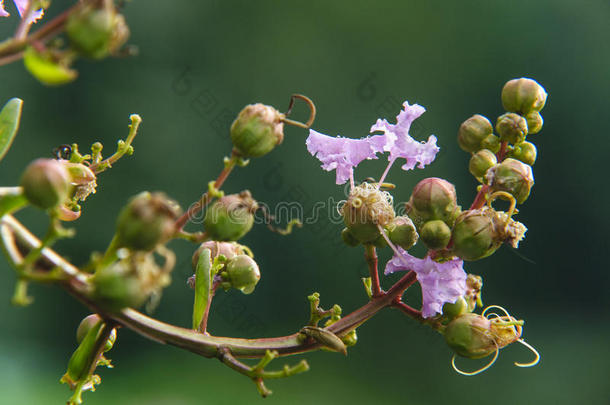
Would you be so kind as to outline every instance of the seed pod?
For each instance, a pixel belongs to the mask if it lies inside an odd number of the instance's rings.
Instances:
[[[451,229],[442,220],[433,220],[425,223],[421,230],[421,239],[428,248],[428,249],[437,250],[445,248],[448,244],[451,238]]]
[[[212,239],[220,241],[234,241],[239,239],[249,232],[253,225],[254,221],[254,212],[258,209],[258,205],[251,195],[249,191],[244,191],[239,194],[228,195],[221,198],[213,204],[211,206],[206,213],[203,223],[206,231]]]
[[[157,245],[165,243],[175,232],[175,228],[174,224],[179,215],[181,210],[176,202],[168,198],[162,193],[155,193],[143,192],[131,198],[127,205],[123,209],[118,217],[116,235],[119,246],[141,251],[152,251]]]
[[[380,191],[374,184],[362,183],[351,190],[350,195],[345,203],[341,208],[345,224],[353,237],[362,243],[374,243],[380,236],[380,232],[378,226],[385,227],[394,219],[395,215],[392,203],[393,200],[391,195],[384,191]]]
[[[228,276],[228,281],[231,285],[231,287],[239,290],[246,294],[252,293],[260,279],[260,271],[256,262],[249,256],[241,254],[243,255],[238,255],[228,261],[226,265],[226,272]]]
[[[483,140],[493,133],[493,128],[491,122],[484,116],[477,114],[464,121],[461,125],[458,132],[458,145],[465,151],[474,153],[481,149],[481,144]]]
[[[504,191],[509,193],[514,196],[518,203],[521,204],[527,200],[534,182],[533,172],[530,166],[516,159],[508,158],[501,163],[488,170],[486,174],[486,183],[490,186],[493,191]]]
[[[501,141],[507,142],[511,144],[515,144],[523,141],[528,133],[527,121],[520,115],[513,113],[507,113],[497,118],[496,129]]]
[[[535,111],[540,111],[545,105],[547,94],[543,87],[534,80],[526,78],[509,80],[502,89],[502,103],[506,111],[522,114],[526,114]]]
[[[447,345],[459,355],[468,358],[475,359],[485,357],[496,351],[498,347],[490,331],[491,327],[490,320],[480,315],[472,313],[465,313],[455,318],[449,323],[444,331],[444,335]]]
[[[492,167],[497,164],[497,159],[494,153],[487,149],[483,149],[472,155],[469,164],[469,170],[471,174],[475,177],[479,179],[483,178],[488,169]]]
[[[409,249],[416,244],[419,237],[415,226],[410,218],[406,216],[401,216],[395,218],[387,227],[389,239],[395,244],[399,246],[405,250]]]
[[[516,144],[508,154],[509,157],[516,159],[526,164],[531,166],[535,163],[537,155],[537,150],[534,144],[527,142],[523,142]]]
[[[406,206],[408,215],[413,221],[417,228],[421,229],[425,222],[432,220],[440,220],[451,226],[461,209],[457,204],[457,200],[455,188],[452,184],[443,179],[437,178],[426,178],[418,183],[414,188],[409,201]]]
[[[233,123],[230,130],[230,135],[235,150],[243,157],[260,157],[269,153],[272,149],[283,141],[283,121],[284,115],[274,108],[259,103],[257,104],[249,105],[244,108]]]
[[[56,207],[68,199],[71,187],[70,182],[70,177],[65,165],[58,161],[53,159],[38,159],[28,165],[21,178],[21,185],[23,188],[24,194],[30,203],[35,206],[42,209],[50,209]]]
[[[452,232],[452,252],[457,256],[465,260],[474,261],[489,256],[497,250],[501,244],[503,237],[501,230],[505,227],[499,223],[492,209],[482,209],[480,210],[469,210],[462,213],[456,220]]]

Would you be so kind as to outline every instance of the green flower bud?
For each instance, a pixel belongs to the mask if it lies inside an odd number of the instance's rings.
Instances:
[[[526,114],[532,111],[540,111],[545,105],[547,94],[543,87],[534,80],[526,78],[509,80],[502,89],[502,103],[506,111],[518,113],[522,114]]]
[[[352,189],[346,202],[341,208],[345,224],[354,238],[362,243],[373,243],[379,238],[380,234],[378,226],[385,227],[394,219],[395,215],[392,196],[387,192],[379,190],[375,184],[363,183]]]
[[[534,144],[527,142],[523,142],[516,144],[508,154],[509,157],[516,159],[530,166],[534,164],[536,160],[537,154],[537,150]]]
[[[464,297],[459,297],[455,303],[445,303],[442,308],[442,313],[445,318],[451,320],[462,314],[469,312],[468,304]]]
[[[525,115],[525,118],[527,122],[528,126],[528,133],[530,134],[534,134],[538,133],[542,129],[544,121],[543,120],[542,116],[537,111],[533,111]]]
[[[220,255],[224,255],[227,259],[231,259],[237,255],[243,254],[245,251],[243,246],[237,243],[233,242],[206,241],[202,243],[199,247],[194,253],[192,257],[192,266],[195,271],[200,255],[205,249],[209,249],[211,254],[212,259]]]
[[[98,270],[92,278],[93,290],[92,299],[103,308],[114,311],[127,307],[139,308],[153,293],[158,293],[170,283],[169,269],[159,267],[156,263],[152,253],[144,252],[135,252],[127,257]]]
[[[345,335],[341,338],[342,342],[348,347],[356,345],[358,339],[356,330],[352,330]]]
[[[469,164],[469,170],[472,175],[477,178],[483,178],[488,169],[492,167],[497,164],[497,159],[494,153],[487,149],[483,149],[472,155]]]
[[[251,230],[254,222],[254,213],[258,209],[258,205],[251,195],[249,191],[244,191],[239,194],[228,195],[221,198],[209,207],[205,215],[203,223],[206,231],[212,239],[220,241],[232,241],[240,239]]]
[[[409,201],[406,205],[408,214],[419,230],[423,226],[425,222],[432,220],[440,220],[451,226],[459,213],[461,208],[457,205],[457,200],[455,188],[451,183],[439,178],[426,178],[418,183],[414,188]]]
[[[232,287],[241,291],[245,294],[249,294],[253,292],[257,283],[260,281],[260,273],[258,265],[250,256],[244,255],[238,255],[228,261],[226,265],[226,272],[228,276],[228,281]]]
[[[428,248],[434,250],[444,249],[448,244],[451,238],[451,230],[446,223],[440,220],[433,220],[425,223],[421,230],[421,239]]]
[[[259,103],[257,104],[249,105],[244,108],[233,123],[230,130],[230,135],[235,149],[242,157],[259,157],[267,154],[276,146],[280,144],[283,140],[283,123],[284,115],[274,108]]]
[[[444,335],[446,342],[451,349],[461,356],[473,359],[485,357],[493,353],[498,349],[491,333],[491,324],[490,320],[480,315],[472,313],[465,313],[455,318],[449,323],[444,331]]]
[[[65,165],[58,161],[53,159],[37,159],[28,165],[23,174],[20,183],[23,188],[24,194],[30,203],[35,206],[42,209],[50,209],[56,207],[68,199],[71,188],[70,177]]]
[[[81,54],[87,57],[95,59],[101,59],[116,51],[125,43],[129,36],[129,30],[126,24],[123,16],[117,13],[113,6],[100,8],[96,8],[93,6],[82,6],[71,13],[66,23],[66,32],[73,47]]]
[[[360,241],[353,236],[348,228],[344,228],[341,233],[342,240],[343,240],[345,244],[351,247],[359,246],[360,242]]]
[[[452,232],[452,252],[464,260],[477,260],[488,256],[495,252],[501,244],[503,236],[499,234],[502,225],[496,218],[495,212],[490,209],[482,209],[480,210],[469,210],[462,213],[456,220]]]
[[[477,114],[464,121],[461,125],[458,132],[458,144],[465,152],[475,152],[481,149],[481,142],[487,137],[492,134],[493,130],[492,125],[488,119],[481,115]]]
[[[174,224],[180,213],[180,208],[176,202],[168,198],[162,193],[155,193],[143,192],[131,198],[119,215],[117,223],[116,237],[119,246],[135,250],[146,251],[153,250],[157,245],[165,243],[175,233],[175,228]]]
[[[486,177],[486,181],[493,191],[504,191],[513,195],[519,204],[525,202],[529,196],[532,187],[534,183],[533,173],[530,166],[516,159],[508,158],[501,163],[488,170]]]
[[[499,134],[500,140],[513,144],[515,144],[523,141],[528,133],[527,121],[520,115],[513,113],[507,113],[497,118],[496,126],[496,130]]]
[[[405,250],[409,249],[417,243],[418,238],[418,234],[415,226],[410,218],[406,216],[396,217],[387,227],[388,235],[391,241]]]
[[[481,141],[481,149],[487,149],[494,153],[498,153],[501,147],[501,142],[499,137],[495,135],[491,134]]]
[[[81,163],[72,163],[66,162],[65,164],[68,170],[71,180],[72,185],[75,186],[73,199],[84,201],[91,194],[95,193],[97,185],[95,173],[88,167]]]
[[[80,344],[88,332],[100,322],[102,322],[101,318],[96,314],[91,314],[83,319],[78,326],[76,335],[77,341]],[[116,340],[116,329],[113,329],[110,334],[105,346],[104,351],[105,352],[109,351],[113,346]]]

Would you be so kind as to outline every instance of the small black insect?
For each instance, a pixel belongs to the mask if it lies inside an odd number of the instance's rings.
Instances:
[[[58,159],[70,160],[72,153],[72,147],[67,144],[63,144],[53,149],[53,155]]]

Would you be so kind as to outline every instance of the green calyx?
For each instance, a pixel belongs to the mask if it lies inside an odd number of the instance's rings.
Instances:
[[[284,115],[274,108],[260,103],[246,106],[239,114],[230,129],[230,134],[234,149],[238,152],[240,156],[247,158],[264,156],[283,141]]]
[[[522,143],[515,144],[508,153],[508,157],[518,160],[522,162],[527,165],[531,166],[535,163],[537,155],[537,150],[534,144],[529,142],[520,142]]]
[[[444,335],[447,345],[459,355],[468,358],[475,359],[485,357],[496,351],[498,348],[491,333],[491,322],[483,316],[472,313],[465,313],[458,316],[449,323],[444,331]]]
[[[239,194],[228,195],[221,198],[210,206],[205,215],[203,223],[207,233],[213,240],[222,241],[234,241],[240,239],[251,230],[254,222],[254,213],[258,209],[258,205],[251,195],[249,191],[244,191]]]
[[[498,249],[501,244],[503,236],[500,231],[504,224],[499,223],[494,211],[490,209],[464,211],[456,220],[452,232],[452,252],[457,256],[464,260],[475,261],[493,254]]]
[[[534,179],[531,166],[518,160],[511,158],[507,158],[501,163],[488,170],[486,174],[486,181],[492,191],[502,191],[510,193],[516,200],[520,204],[526,201],[534,184]],[[533,152],[528,145],[522,145],[524,149],[519,148],[519,154],[525,159],[531,159],[536,157],[531,155]]]
[[[257,283],[260,281],[260,271],[258,265],[250,256],[241,254],[234,257],[227,261],[225,271],[227,280],[230,284],[231,287],[239,290],[245,294],[249,294],[253,292]]]
[[[469,164],[469,171],[475,178],[480,179],[484,177],[487,170],[497,164],[497,159],[495,154],[491,151],[487,149],[482,149],[472,155]]]
[[[433,220],[425,223],[420,232],[421,239],[428,249],[435,250],[444,249],[448,244],[451,238],[451,230],[447,224],[440,220]]]
[[[405,250],[409,249],[417,243],[419,237],[416,228],[411,219],[407,216],[395,217],[386,228],[389,238],[392,242]]]
[[[512,144],[523,142],[528,133],[528,127],[526,119],[519,115],[514,113],[506,113],[499,117],[498,118],[496,124],[496,130],[500,138],[500,140]]]
[[[461,209],[457,204],[457,200],[455,188],[452,184],[443,179],[437,178],[428,178],[419,182],[414,188],[409,201],[406,206],[408,214],[419,230],[427,222],[433,220],[440,220],[451,226]]]

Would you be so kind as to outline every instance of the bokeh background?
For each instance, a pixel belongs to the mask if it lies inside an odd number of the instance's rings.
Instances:
[[[264,102],[285,111],[291,93],[298,92],[311,96],[319,109],[314,129],[329,134],[361,138],[378,117],[394,118],[404,100],[421,104],[428,110],[411,132],[421,140],[434,133],[442,150],[430,168],[406,173],[395,167],[388,179],[397,184],[396,201],[407,201],[413,186],[424,177],[441,176],[456,184],[460,204],[469,206],[477,184],[467,171],[468,156],[458,148],[455,138],[459,123],[477,112],[493,119],[503,113],[499,93],[505,81],[520,76],[536,78],[549,92],[543,132],[531,137],[540,154],[534,168],[536,186],[517,217],[530,228],[517,253],[505,247],[489,259],[467,264],[467,271],[484,275],[484,303],[502,305],[526,322],[524,337],[542,353],[542,363],[531,369],[517,369],[512,362],[529,360],[530,353],[519,345],[506,348],[491,371],[470,379],[450,370],[450,353],[441,336],[387,309],[358,330],[359,342],[346,357],[328,353],[307,354],[312,370],[303,375],[267,384],[275,392],[265,404],[360,404],[378,402],[393,404],[607,404],[610,400],[610,352],[608,250],[608,92],[610,88],[610,4],[604,0],[578,2],[566,0],[512,1],[205,1],[129,1],[124,10],[139,56],[78,63],[79,80],[60,88],[42,87],[17,63],[0,68],[0,103],[17,96],[25,100],[21,133],[0,168],[0,184],[14,186],[26,164],[63,143],[78,142],[83,149],[98,139],[111,151],[117,139],[126,136],[129,113],[138,112],[144,119],[133,157],[125,159],[99,178],[99,192],[87,201],[83,217],[74,224],[79,236],[58,246],[76,263],[84,263],[91,252],[103,250],[112,236],[115,217],[129,196],[144,190],[163,190],[187,207],[222,168],[222,159],[231,149],[227,128],[238,111],[247,103]],[[340,225],[328,223],[326,212],[319,221],[283,238],[259,226],[243,239],[255,252],[263,277],[254,295],[221,294],[210,319],[214,334],[252,337],[288,334],[297,330],[308,317],[307,295],[318,290],[326,307],[338,302],[347,312],[366,302],[359,278],[367,273],[361,250],[340,245]],[[0,404],[61,404],[71,393],[58,381],[75,346],[74,330],[87,310],[62,291],[34,285],[35,304],[27,308],[13,308],[9,302],[16,277],[3,260],[0,264]],[[217,363],[170,347],[159,346],[124,329],[111,355],[117,368],[101,371],[103,382],[96,393],[85,395],[86,404],[263,404],[251,382]],[[253,160],[247,169],[238,169],[225,185],[229,193],[249,188],[256,198],[272,206],[282,201],[300,202],[309,210],[315,201],[342,200],[345,190],[305,151],[305,130],[288,126],[284,143],[265,158]],[[173,279],[155,316],[182,325],[189,325],[192,295],[185,285],[193,246],[179,240],[171,245],[179,256]],[[382,160],[363,163],[357,170],[356,177],[378,176],[385,165]],[[28,209],[20,218],[39,232],[45,228],[42,214]],[[0,37],[7,37],[17,24],[14,18],[0,21]],[[70,3],[57,0],[47,14],[55,15]],[[306,108],[298,104],[294,117],[306,120]],[[462,361],[464,369],[480,365]]]

